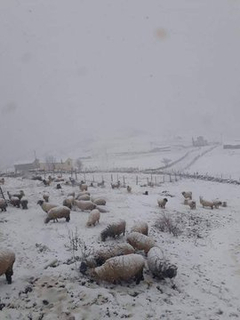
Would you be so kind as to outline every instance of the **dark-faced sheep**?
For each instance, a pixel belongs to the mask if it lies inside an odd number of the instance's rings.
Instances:
[[[20,201],[20,203],[22,207],[22,209],[28,209],[28,199],[26,197],[22,197]]]
[[[166,204],[168,201],[168,199],[166,198],[162,198],[164,199],[159,199],[157,200],[158,204],[158,206],[165,209]]]
[[[120,221],[113,223],[107,226],[101,233],[101,240],[104,241],[109,237],[115,238],[116,236],[120,236],[121,234],[125,235],[126,223],[126,221],[124,220],[120,220]]]
[[[126,243],[121,243],[114,246],[102,248],[97,251],[92,255],[87,257],[86,260],[82,261],[80,268],[80,272],[84,274],[85,274],[88,268],[94,268],[98,266],[101,266],[104,262],[110,258],[118,256],[131,254],[135,252],[135,250],[130,244]]]
[[[91,275],[96,279],[102,281],[106,281],[112,283],[119,283],[122,281],[129,281],[132,279],[134,279],[138,285],[140,281],[143,280],[143,269],[145,265],[145,259],[141,255],[137,254],[128,254],[130,255],[125,255],[111,258],[106,261],[103,265],[92,270]]]
[[[176,276],[177,272],[177,267],[171,263],[166,259],[165,258],[161,249],[157,247],[152,247],[149,251],[147,257],[147,261],[149,269],[155,278],[156,277],[160,279],[171,278],[172,278]]]
[[[68,207],[64,206],[58,206],[53,208],[48,211],[47,216],[44,222],[47,223],[51,220],[58,221],[58,219],[63,218],[65,218],[68,223],[70,220],[70,209]]]
[[[15,261],[15,254],[12,250],[6,249],[4,250],[0,250],[0,276],[4,274],[5,274],[8,284],[11,284],[12,282],[13,269],[13,265]]]
[[[185,192],[187,191],[183,191],[182,194],[185,199],[190,199],[191,201],[192,197],[192,192],[191,191]]]

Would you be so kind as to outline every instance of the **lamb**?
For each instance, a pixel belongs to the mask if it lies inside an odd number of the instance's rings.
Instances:
[[[134,248],[129,244],[127,243],[123,243],[119,244],[115,245],[117,246],[110,247],[106,247],[99,250],[92,255],[86,258],[86,260],[82,261],[81,265],[80,266],[80,272],[84,274],[85,274],[88,268],[94,268],[98,266],[101,266],[104,262],[110,258],[118,256],[123,255],[131,254],[135,252]]]
[[[11,284],[12,282],[13,269],[13,265],[15,261],[15,254],[12,250],[8,249],[4,249],[0,250],[0,276],[4,274],[5,274],[8,284]]]
[[[177,273],[177,267],[169,262],[169,261],[165,259],[162,250],[158,247],[152,247],[149,251],[147,257],[147,262],[149,269],[155,278],[156,277],[160,279],[171,278],[176,277]]]
[[[49,210],[46,218],[44,222],[47,224],[50,220],[59,221],[56,219],[65,218],[68,223],[70,220],[70,209],[68,207],[64,206],[57,206],[59,207],[55,207]]]
[[[155,246],[155,240],[154,240],[147,236],[138,232],[131,232],[127,237],[126,241],[136,249],[139,250],[144,250],[145,254],[147,254],[150,249]]]
[[[47,202],[42,201],[44,200],[40,200],[36,203],[40,205],[44,212],[45,211],[47,214],[49,210],[53,208],[58,206],[59,205],[49,203]]]
[[[93,225],[94,227],[96,223],[99,223],[100,217],[100,213],[98,209],[95,209],[91,211],[89,215],[88,220],[86,224],[88,227]]]
[[[183,195],[185,199],[190,199],[191,201],[192,197],[192,192],[191,191],[185,192],[187,191],[183,191],[182,194]]]
[[[204,200],[201,196],[199,197],[200,203],[203,207],[203,208],[206,207],[211,207],[212,210],[214,207],[214,203],[213,202]]]
[[[136,223],[135,223],[131,229],[131,232],[138,232],[143,234],[147,236],[148,234],[148,224],[146,222],[140,221]]]
[[[6,200],[2,198],[0,198],[0,208],[2,212],[4,211],[8,211],[6,209],[8,205],[7,204]]]
[[[22,209],[28,209],[28,201],[26,197],[22,197],[20,201],[20,203],[22,207]]]
[[[63,200],[63,206],[67,206],[68,208],[72,209],[72,207],[74,203],[74,197],[72,196],[71,196],[67,197],[67,198]]]
[[[96,208],[96,204],[94,204],[94,203],[90,201],[74,200],[74,205],[76,206],[83,211],[88,210],[92,210]]]
[[[125,235],[126,223],[126,221],[124,220],[120,220],[120,221],[113,223],[107,226],[101,233],[101,240],[104,241],[105,241],[107,237],[110,237],[115,238],[116,236],[120,236],[121,234]]]
[[[90,200],[93,200],[91,201],[97,205],[106,205],[106,200],[102,198],[98,198],[94,199],[93,198]]]
[[[95,278],[102,281],[106,281],[111,283],[115,283],[123,281],[128,281],[133,278],[136,282],[137,285],[143,279],[143,269],[145,265],[145,259],[141,255],[137,254],[127,254],[129,255],[124,255],[108,259],[103,265],[92,270],[91,275]]]
[[[158,204],[158,206],[165,209],[166,204],[168,201],[168,199],[166,198],[162,199],[159,199],[157,200]]]

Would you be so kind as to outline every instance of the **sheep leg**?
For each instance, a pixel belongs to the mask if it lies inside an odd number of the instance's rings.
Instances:
[[[7,272],[6,270],[5,277],[6,275],[6,279],[9,285],[10,284],[12,283],[12,279],[13,271],[12,270],[8,270]]]
[[[136,284],[139,284],[141,280],[144,280],[143,273],[143,269],[141,270],[136,274],[135,278]]]

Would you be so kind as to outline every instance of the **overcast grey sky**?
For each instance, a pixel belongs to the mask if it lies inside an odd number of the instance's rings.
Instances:
[[[41,154],[78,141],[88,136],[99,137],[104,133],[132,128],[138,128],[161,135],[167,132],[179,135],[186,133],[219,136],[239,136],[240,100],[240,0],[117,0],[1,0],[0,5],[0,90],[1,94],[0,107],[0,165],[17,160],[31,158],[34,150]]]

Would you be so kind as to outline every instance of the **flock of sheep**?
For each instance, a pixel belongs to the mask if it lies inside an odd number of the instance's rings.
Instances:
[[[143,269],[147,266],[153,276],[162,279],[175,277],[177,273],[177,267],[165,258],[161,248],[157,246],[155,240],[148,236],[148,224],[143,221],[139,221],[131,228],[130,232],[126,237],[126,242],[103,248],[97,251],[93,254],[83,258],[80,267],[81,273],[97,280],[106,281],[112,283],[119,283],[133,279],[138,283],[143,279]],[[88,219],[86,222],[86,227],[94,227],[100,220],[101,212],[108,212],[101,207],[106,204],[106,200],[102,198],[93,198],[88,191],[88,185],[82,181],[79,185],[80,191],[77,195],[73,192],[68,194],[61,205],[59,205],[49,202],[49,194],[44,193],[41,199],[37,202],[46,213],[45,223],[49,223],[51,220],[56,221],[63,218],[69,223],[71,210],[89,211]],[[0,275],[5,274],[8,283],[10,284],[13,271],[13,266],[15,259],[15,255],[13,251],[9,250],[0,250]],[[126,220],[120,220],[108,225],[100,234],[101,241],[105,242],[109,238],[115,239],[116,237],[125,236],[126,228]],[[23,209],[27,209],[28,202],[23,190],[17,193],[11,194],[7,192],[9,200],[0,199],[0,210],[5,211],[8,204]],[[204,207],[217,208],[221,205],[226,206],[225,202],[217,201],[208,201],[200,197],[200,204]],[[192,201],[192,192],[183,191],[184,203],[190,206],[191,210],[196,208],[196,201]],[[157,200],[159,208],[165,209],[168,199],[165,198]],[[120,188],[120,182],[111,185],[112,189]],[[127,185],[127,192],[131,194],[132,188]],[[47,186],[51,184],[50,180],[43,185]],[[141,254],[142,250],[145,255]],[[144,195],[149,194],[145,192]]]

